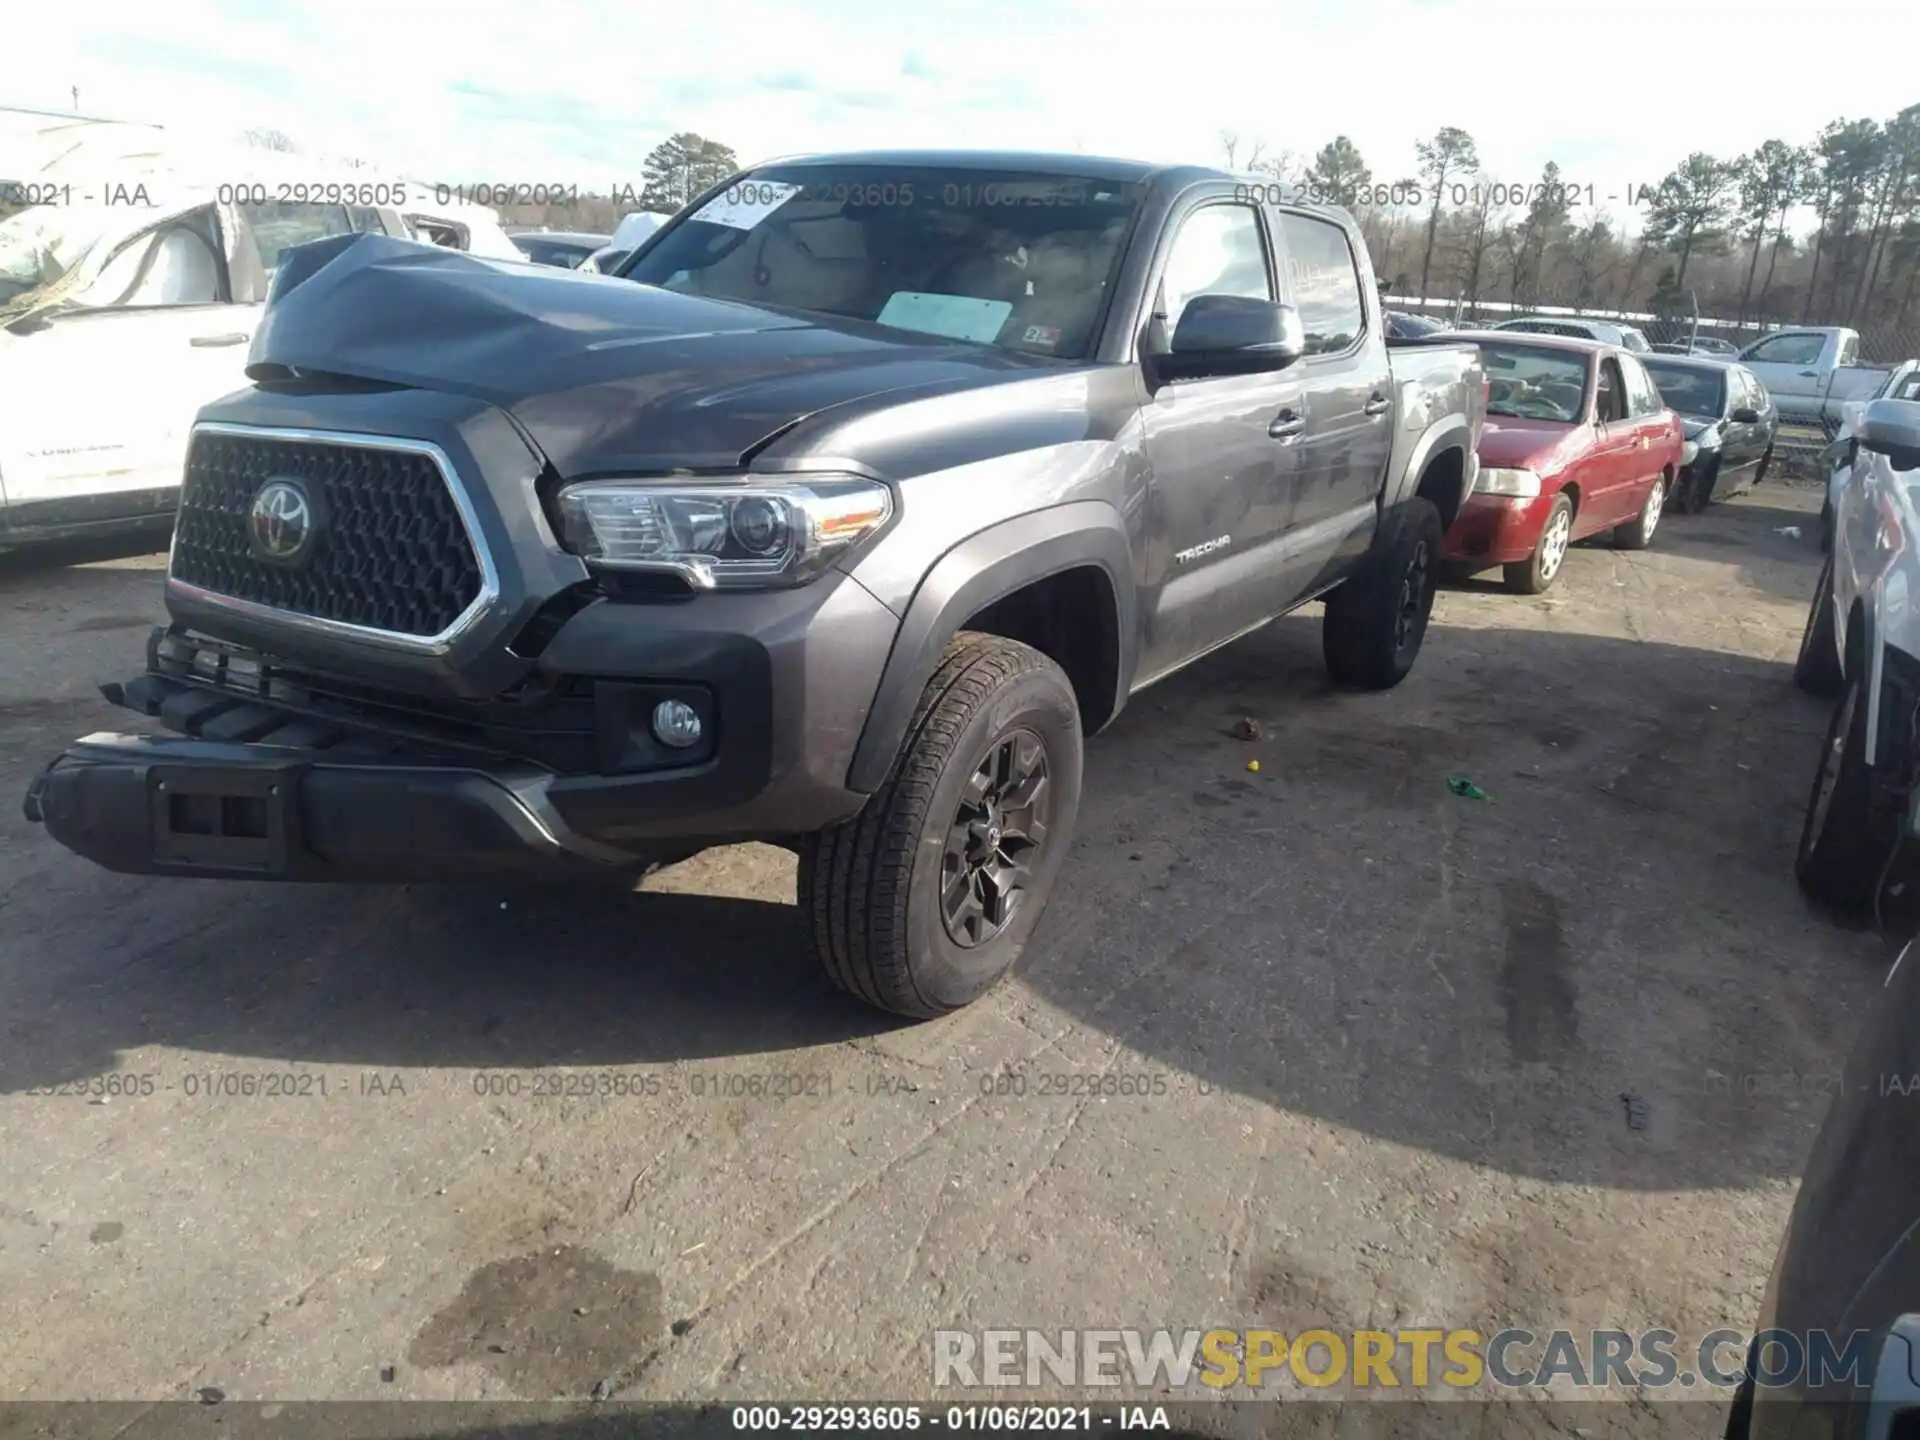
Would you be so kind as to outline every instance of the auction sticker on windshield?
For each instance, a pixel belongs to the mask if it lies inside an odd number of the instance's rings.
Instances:
[[[963,340],[992,343],[998,335],[1012,309],[1011,303],[963,296],[903,291],[893,294],[876,318],[878,323]]]
[[[694,213],[693,220],[749,231],[783,205],[800,189],[799,185],[769,181],[750,181],[728,188]]]

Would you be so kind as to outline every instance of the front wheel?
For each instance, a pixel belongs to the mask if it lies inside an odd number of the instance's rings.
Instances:
[[[1717,476],[1717,461],[1699,461],[1694,473],[1683,481],[1679,487],[1679,499],[1682,513],[1696,515],[1704,512],[1712,503]]]
[[[1434,602],[1443,532],[1437,507],[1421,497],[1398,504],[1385,518],[1374,550],[1358,571],[1327,597],[1323,624],[1323,656],[1331,678],[1339,685],[1372,690],[1392,689],[1410,672],[1423,642]]]
[[[1872,773],[1864,757],[1869,712],[1864,675],[1848,677],[1824,740],[1809,799],[1795,864],[1797,882],[1810,898],[1843,913],[1857,915],[1871,911],[1882,875],[1899,841],[1900,816],[1896,807],[1876,803]]]
[[[1758,465],[1755,470],[1751,484],[1756,486],[1764,480],[1770,468],[1774,453],[1773,447],[1770,443],[1765,450]]]
[[[798,903],[811,922],[812,948],[833,984],[879,1008],[914,1018],[934,1018],[970,1004],[991,989],[1016,963],[1050,895],[1073,834],[1081,788],[1083,740],[1075,693],[1066,675],[1047,656],[1017,641],[965,631],[949,644],[921,696],[893,771],[856,817],[803,840],[798,875]]]
[[[1516,593],[1532,595],[1542,594],[1554,584],[1560,574],[1571,539],[1574,506],[1565,492],[1560,492],[1552,503],[1533,554],[1526,560],[1504,565],[1503,576],[1507,588]]]
[[[1663,511],[1667,481],[1663,474],[1652,485],[1640,511],[1635,519],[1613,529],[1613,540],[1617,548],[1629,550],[1643,550],[1649,547]]]
[[[1825,698],[1836,698],[1844,687],[1845,679],[1838,648],[1833,597],[1834,560],[1830,556],[1823,567],[1810,606],[1793,672],[1795,684],[1805,692]]]

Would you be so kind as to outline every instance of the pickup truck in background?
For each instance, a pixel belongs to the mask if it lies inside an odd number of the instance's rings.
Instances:
[[[86,736],[35,778],[24,808],[69,849],[119,872],[260,880],[405,880],[522,871],[620,876],[715,845],[759,838],[795,849],[804,933],[831,981],[872,1004],[921,1018],[969,1004],[1008,972],[1029,939],[1074,839],[1085,735],[1108,726],[1133,694],[1289,611],[1323,599],[1322,653],[1337,683],[1384,690],[1409,673],[1427,629],[1443,532],[1473,488],[1487,383],[1475,347],[1428,339],[1389,349],[1364,241],[1350,215],[1220,171],[1036,154],[915,152],[789,160],[732,177],[673,218],[618,271],[629,282],[435,251],[365,234],[323,240],[284,256],[248,365],[254,386],[200,412],[164,594],[172,623],[150,637],[145,673],[105,694],[176,734]]]
[[[1857,331],[1844,327],[1802,327],[1774,332],[1744,347],[1737,358],[1759,378],[1776,404],[1783,424],[1821,427],[1830,440],[1839,432],[1845,403],[1870,398],[1885,382],[1891,366],[1859,365],[1860,338]]]

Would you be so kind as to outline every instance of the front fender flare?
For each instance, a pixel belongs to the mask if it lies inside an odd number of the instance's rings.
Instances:
[[[1119,512],[1109,503],[1089,500],[1068,503],[1002,521],[956,544],[937,560],[913,594],[889,655],[848,773],[848,788],[869,794],[883,784],[897,757],[915,708],[945,648],[967,620],[992,602],[1054,574],[1090,564],[1105,573],[1114,599],[1116,666],[1114,713],[1124,704],[1135,665],[1138,630],[1130,546]]]

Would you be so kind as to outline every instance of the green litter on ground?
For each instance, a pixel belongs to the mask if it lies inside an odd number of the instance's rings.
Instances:
[[[1474,783],[1468,776],[1447,776],[1446,783],[1450,791],[1458,797],[1491,802],[1491,797]]]

